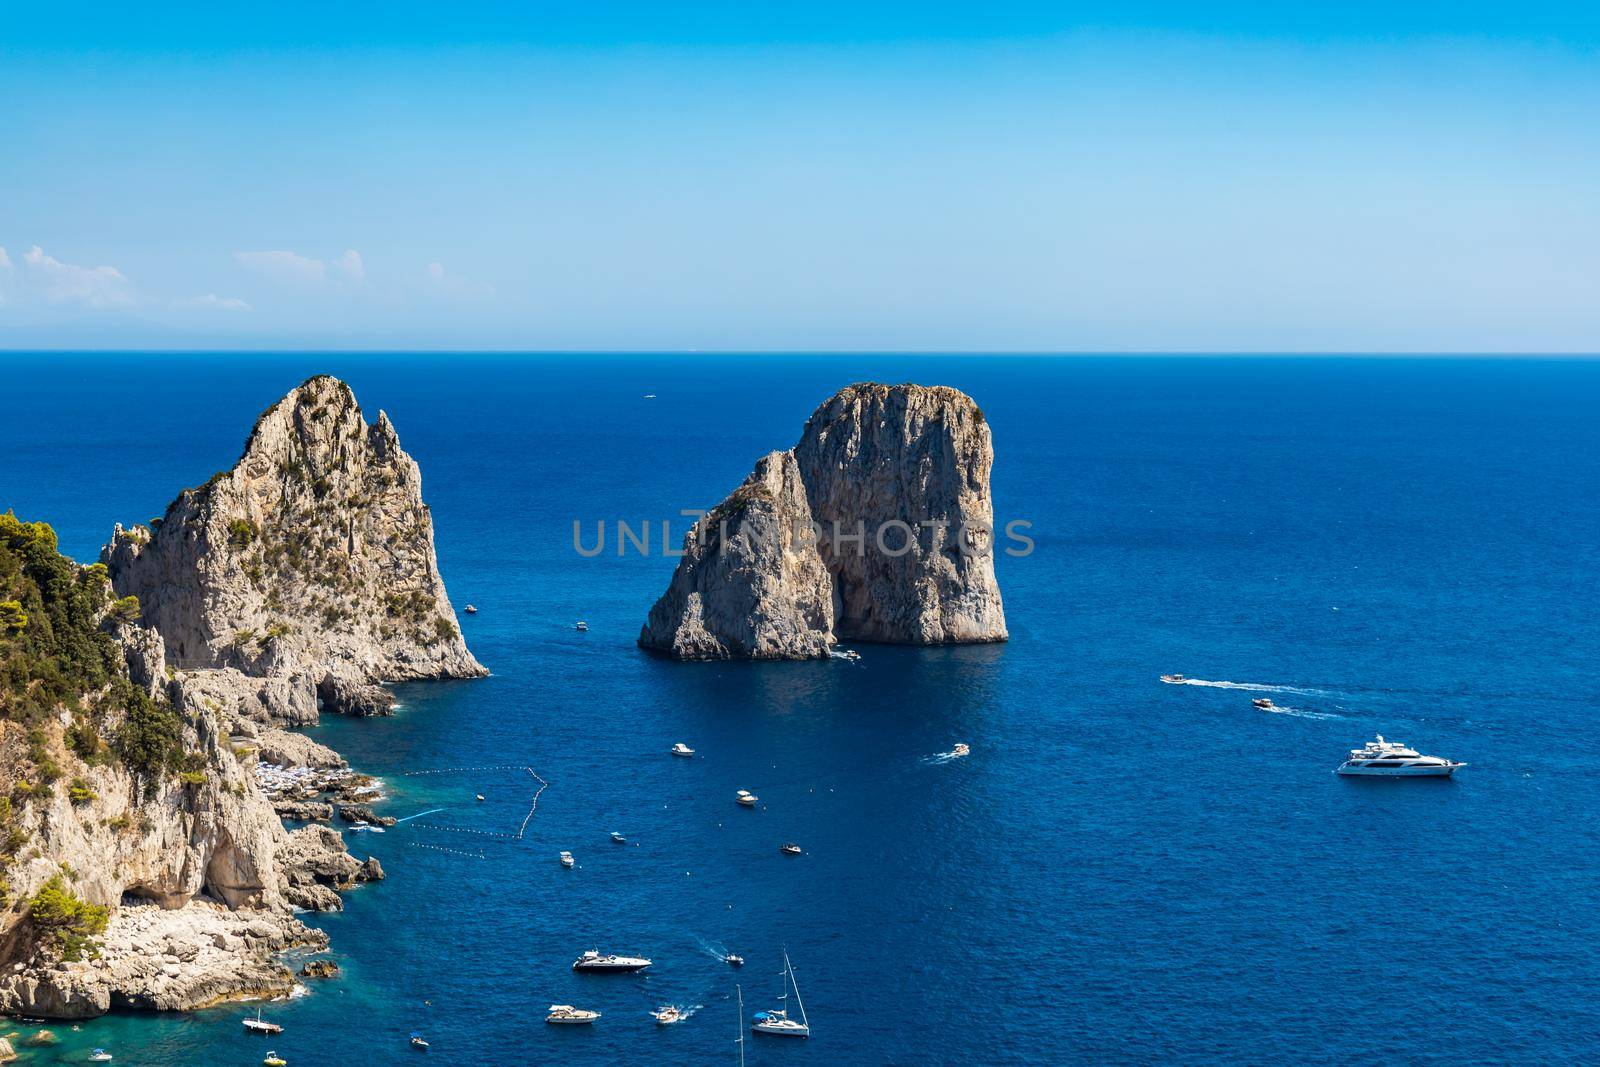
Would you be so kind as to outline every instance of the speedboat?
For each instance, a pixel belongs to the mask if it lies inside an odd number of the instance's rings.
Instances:
[[[1275,708],[1273,701],[1268,698],[1256,698],[1252,700],[1253,706],[1259,709],[1269,710]]]
[[[724,961],[730,965],[735,967],[742,966],[744,962],[743,957],[735,954],[730,954],[724,957]]]
[[[246,1017],[242,1022],[245,1029],[254,1033],[269,1034],[280,1034],[283,1029],[282,1025],[263,1020],[261,1011],[258,1007],[257,1017],[252,1018]]]
[[[567,1025],[590,1024],[600,1017],[601,1013],[577,1008],[570,1005],[551,1005],[547,1017],[546,1022],[550,1024],[562,1024]]]
[[[1404,744],[1387,741],[1380,733],[1375,741],[1367,743],[1363,748],[1351,750],[1348,759],[1337,768],[1338,774],[1354,776],[1434,777],[1449,776],[1467,764],[1437,757],[1422,755]]]
[[[570,851],[561,851],[559,854],[559,860],[562,866],[569,869],[573,867],[575,863],[574,857]]]
[[[610,838],[613,843],[620,844],[626,844],[626,838],[622,833],[613,831],[610,835]]]
[[[476,801],[479,802],[484,802],[486,798],[483,794],[480,793],[475,795]]]
[[[467,604],[464,609],[466,614],[475,614],[479,611],[473,604]]]
[[[684,1015],[677,1007],[670,1005],[665,1005],[650,1013],[659,1025],[667,1025],[681,1021]]]
[[[1171,684],[1180,684],[1186,681],[1185,676],[1181,674],[1162,674],[1159,679],[1163,682]]]
[[[262,1062],[267,1067],[287,1067],[287,1061],[279,1056],[275,1051],[269,1051],[267,1055]]]
[[[584,621],[578,621],[574,627],[575,630],[581,632],[587,632],[589,628],[588,624]]]
[[[101,1048],[95,1048],[88,1058],[90,1062],[109,1062],[113,1060],[113,1054]]]
[[[427,1051],[430,1047],[429,1042],[419,1033],[413,1032],[410,1036],[410,1043],[411,1047],[423,1051]]]
[[[798,1037],[804,1038],[809,1037],[809,1025],[794,976],[792,967],[785,949],[784,958],[784,991],[779,1000],[786,1001],[792,986],[800,1015],[799,1021],[790,1018],[786,1008],[757,1013],[752,1020],[752,1030],[757,1033],[775,1036]]]
[[[952,755],[958,757],[963,757],[970,754],[970,749],[968,745],[964,743],[957,743],[953,746]]]
[[[691,757],[696,754],[694,749],[679,741],[672,746],[671,752],[674,756],[687,757]]]
[[[619,956],[612,954],[601,955],[597,950],[587,950],[572,966],[573,971],[592,973],[619,973],[640,971],[651,966],[653,962],[647,958]]]
[[[760,798],[743,789],[736,791],[736,803],[742,806],[749,807],[754,807]]]
[[[780,852],[787,855],[798,855],[802,854],[802,850],[799,844],[792,843],[786,843],[780,846]]]

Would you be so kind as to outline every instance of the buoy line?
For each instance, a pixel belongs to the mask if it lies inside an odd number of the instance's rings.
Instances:
[[[519,770],[525,772],[540,784],[531,798],[530,807],[515,834],[493,831],[487,831],[447,824],[427,823],[415,823],[416,828],[469,834],[518,842],[524,838],[527,826],[536,812],[539,797],[549,784],[529,765],[492,765],[488,766],[444,768],[404,772],[399,772],[401,776],[418,776],[495,771]],[[419,815],[433,814],[431,810]]]
[[[407,847],[436,851],[469,858],[485,859],[486,857],[481,851],[477,853],[471,853],[445,847],[414,842],[410,842]]]

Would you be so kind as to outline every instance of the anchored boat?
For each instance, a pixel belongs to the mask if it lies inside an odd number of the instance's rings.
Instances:
[[[673,745],[670,751],[674,756],[685,757],[691,757],[695,754],[695,750],[684,743],[678,742]]]
[[[809,1025],[786,948],[784,954],[784,990],[779,999],[786,1002],[791,986],[800,1014],[799,1022],[790,1017],[786,1008],[756,1013],[752,1023],[753,1032],[776,1036],[799,1037],[804,1038],[809,1037]]]
[[[645,958],[620,956],[612,954],[601,955],[597,950],[588,950],[571,966],[574,971],[590,973],[618,973],[639,971],[651,966],[652,960]]]
[[[569,1005],[551,1005],[545,1022],[551,1024],[572,1025],[591,1024],[600,1017],[601,1013],[588,1010],[579,1009]]]
[[[742,806],[749,807],[754,807],[757,803],[759,798],[750,792],[741,789],[736,792],[736,803]]]
[[[1351,750],[1348,759],[1337,768],[1337,774],[1349,776],[1436,777],[1447,777],[1468,764],[1432,756],[1425,756],[1403,744],[1386,741],[1380,733],[1375,741],[1367,743],[1363,748]]]
[[[278,1024],[263,1020],[261,1009],[258,1008],[257,1016],[253,1018],[246,1017],[242,1022],[245,1029],[254,1033],[274,1035],[283,1032],[283,1027]]]

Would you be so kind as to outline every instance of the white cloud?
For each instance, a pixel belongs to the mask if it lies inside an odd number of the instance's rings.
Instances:
[[[356,250],[351,249],[345,251],[342,257],[336,262],[335,266],[342,271],[353,281],[359,283],[364,279],[364,267],[361,256]]]
[[[4,247],[0,245],[0,269],[4,269],[8,270],[12,269],[13,265]]]
[[[45,300],[59,303],[78,303],[95,308],[127,306],[135,302],[128,290],[128,280],[113,266],[84,267],[63,262],[43,252],[40,246],[35,245],[22,257],[30,278],[38,283]]]
[[[495,289],[486,283],[478,282],[448,272],[442,262],[429,262],[426,267],[427,287],[437,293],[452,297],[466,297],[485,298],[493,295]]]
[[[312,285],[318,285],[342,279],[358,284],[364,280],[364,267],[360,253],[352,249],[331,262],[301,255],[290,250],[240,251],[234,254],[238,263],[273,280]]]
[[[233,311],[247,311],[252,310],[251,305],[242,299],[232,297],[222,298],[213,293],[181,300],[176,302],[178,307],[210,310]]]

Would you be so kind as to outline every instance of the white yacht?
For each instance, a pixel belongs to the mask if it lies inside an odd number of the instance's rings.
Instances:
[[[588,950],[571,966],[574,971],[593,973],[608,973],[635,972],[650,967],[653,962],[647,958],[629,957],[610,954],[602,955],[596,950]]]
[[[791,1019],[786,1008],[757,1013],[752,1020],[753,1032],[776,1036],[799,1037],[804,1038],[809,1037],[809,1025],[790,961],[785,950],[784,955],[784,991],[779,1000],[786,1001],[792,986],[800,1017],[798,1021]]]
[[[601,1013],[588,1010],[579,1009],[569,1005],[551,1005],[546,1019],[547,1023],[569,1025],[590,1024],[600,1017]]]
[[[665,1005],[650,1013],[659,1025],[669,1025],[680,1021],[684,1017],[680,1009],[672,1005]]]
[[[111,1062],[114,1058],[113,1054],[101,1048],[95,1048],[89,1056],[89,1061],[98,1063]]]
[[[575,863],[574,857],[570,851],[561,851],[559,854],[559,859],[562,866],[569,869],[573,867]]]
[[[670,753],[675,756],[686,757],[691,757],[695,755],[695,750],[682,742],[678,742],[673,745]]]
[[[754,807],[757,803],[759,798],[750,792],[741,789],[736,792],[736,803],[742,806],[749,807]]]
[[[1423,755],[1401,743],[1389,742],[1379,733],[1375,741],[1367,743],[1363,748],[1351,750],[1348,759],[1337,768],[1340,775],[1413,777],[1424,776],[1449,776],[1467,764],[1437,757]]]

